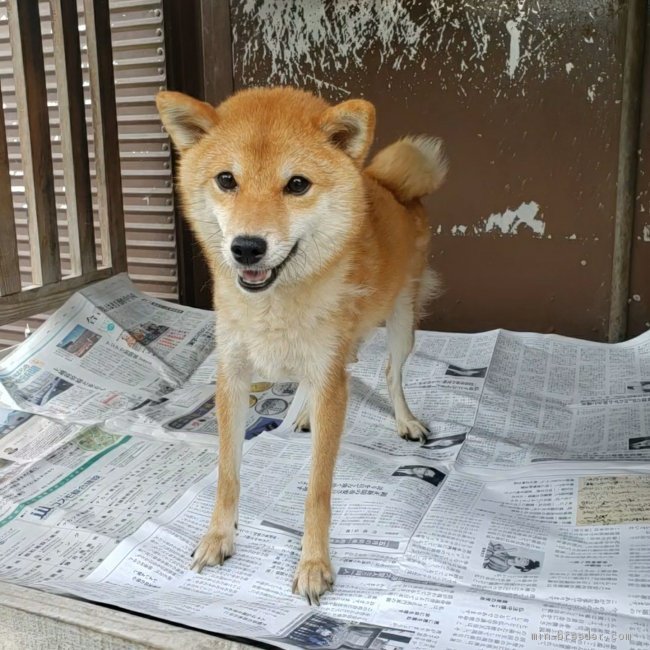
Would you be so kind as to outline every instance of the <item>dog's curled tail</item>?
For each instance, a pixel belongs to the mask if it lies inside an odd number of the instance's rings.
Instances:
[[[370,163],[366,171],[382,185],[391,191],[400,202],[407,202],[420,198],[437,190],[444,180],[447,173],[448,163],[443,151],[441,139],[423,136],[408,136],[390,145],[377,153]]]

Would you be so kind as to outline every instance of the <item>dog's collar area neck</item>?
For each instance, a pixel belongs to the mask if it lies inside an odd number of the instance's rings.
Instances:
[[[241,275],[238,274],[237,278],[240,286],[245,290],[252,293],[263,291],[269,287],[274,283],[282,269],[295,254],[297,252],[299,241],[297,241],[282,262],[273,268],[270,275],[266,281],[262,283],[249,283],[244,280]]]

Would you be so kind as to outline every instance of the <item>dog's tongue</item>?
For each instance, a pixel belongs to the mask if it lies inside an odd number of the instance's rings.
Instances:
[[[265,282],[269,278],[271,274],[271,270],[258,271],[252,270],[245,270],[240,273],[245,281],[250,284],[257,284]]]

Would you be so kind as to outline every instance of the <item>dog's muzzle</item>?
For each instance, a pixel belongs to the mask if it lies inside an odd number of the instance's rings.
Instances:
[[[240,286],[245,290],[249,292],[259,292],[268,288],[274,283],[282,269],[295,254],[298,248],[298,242],[296,242],[289,253],[281,263],[270,269],[238,269],[238,281]]]

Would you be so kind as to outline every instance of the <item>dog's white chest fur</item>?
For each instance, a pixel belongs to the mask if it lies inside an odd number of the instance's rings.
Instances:
[[[289,378],[298,380],[324,373],[333,352],[333,344],[334,337],[323,331],[322,327],[318,329],[303,327],[297,321],[284,320],[274,324],[268,323],[267,328],[257,327],[253,328],[254,334],[244,342],[249,352],[249,358],[257,374],[267,380],[276,381]]]
[[[319,291],[312,301],[310,295],[292,296],[283,298],[276,293],[269,296],[256,296],[251,300],[240,300],[238,305],[233,304],[219,310],[218,318],[219,346],[229,355],[246,356],[254,373],[264,380],[273,381],[323,377],[333,357],[337,355],[338,327],[331,315],[338,310],[341,299],[341,289],[339,284],[338,291],[329,294]]]

